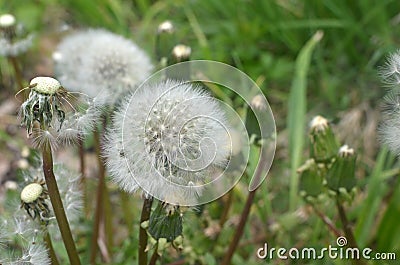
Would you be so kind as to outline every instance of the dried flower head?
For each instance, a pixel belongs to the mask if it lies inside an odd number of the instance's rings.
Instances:
[[[21,208],[25,208],[25,209],[31,218],[35,219],[37,216],[42,222],[47,224],[50,214],[50,210],[45,200],[48,198],[48,193],[44,186],[45,186],[45,181],[40,181],[38,182],[34,182],[29,184],[25,186],[21,192],[20,196],[21,200]]]
[[[105,153],[108,159],[108,167],[114,181],[118,183],[122,188],[129,192],[135,191],[139,186],[144,190],[159,199],[173,204],[186,205],[195,203],[199,190],[194,188],[206,183],[210,180],[213,171],[219,167],[223,167],[229,152],[228,145],[229,140],[226,131],[226,123],[224,114],[216,101],[198,87],[188,83],[167,80],[163,82],[146,86],[123,102],[122,106],[115,116],[113,128],[109,130],[107,135],[108,143],[105,149]]]
[[[31,89],[28,99],[21,105],[20,114],[22,124],[26,126],[29,137],[35,131],[33,142],[36,147],[40,147],[49,142],[54,148],[60,143],[69,143],[73,142],[90,130],[94,126],[101,111],[100,106],[97,105],[95,101],[87,98],[81,97],[79,99],[63,88],[58,80],[50,77],[36,77],[31,80],[30,85],[27,89]],[[37,126],[33,126],[36,122]]]
[[[70,88],[75,91],[80,91],[90,96],[103,99],[105,104],[109,105],[113,105],[119,96],[129,89],[139,84],[149,76],[153,67],[148,56],[133,42],[123,37],[104,30],[97,29],[93,29],[77,33],[67,38],[59,45],[56,55],[56,71],[61,80],[68,82],[67,80],[74,80]]]

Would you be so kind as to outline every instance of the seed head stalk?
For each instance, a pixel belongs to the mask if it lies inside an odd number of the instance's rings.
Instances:
[[[60,230],[62,237],[69,259],[71,265],[81,265],[80,261],[73,238],[71,232],[70,228],[64,209],[61,199],[58,187],[55,176],[53,170],[53,162],[52,151],[50,143],[46,142],[42,147],[43,169],[50,199],[52,204],[55,216]]]
[[[49,235],[48,231],[45,231],[44,237],[44,241],[48,250],[49,255],[51,260],[51,264],[54,265],[59,265],[59,263],[55,252],[53,246],[50,235]]]
[[[146,249],[148,238],[146,230],[144,228],[140,227],[139,234],[139,243],[138,252],[139,256],[138,263],[140,265],[147,265],[147,261],[148,257],[147,256]],[[153,198],[150,196],[144,199],[140,220],[140,224],[145,221],[149,220],[151,212],[152,202],[153,204]]]

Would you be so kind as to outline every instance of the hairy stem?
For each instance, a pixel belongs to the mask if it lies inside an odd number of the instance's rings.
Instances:
[[[139,233],[139,245],[138,249],[139,265],[147,265],[147,253],[145,252],[148,238],[146,230],[144,229],[143,229],[140,225]],[[144,199],[141,215],[140,222],[140,224],[145,221],[149,220],[151,212],[151,207],[153,202],[153,198],[151,196],[149,197]]]
[[[42,150],[43,162],[43,169],[50,199],[54,212],[62,237],[69,259],[71,265],[81,265],[80,261],[73,238],[71,232],[70,228],[64,209],[61,199],[55,176],[53,170],[53,162],[52,151],[50,143],[45,143]]]
[[[59,263],[55,252],[52,243],[51,238],[46,227],[46,230],[44,236],[44,241],[48,250],[49,256],[51,260],[51,264],[54,265],[59,265]]]

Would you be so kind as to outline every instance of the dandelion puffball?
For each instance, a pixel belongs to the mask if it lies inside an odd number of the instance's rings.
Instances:
[[[113,127],[107,133],[108,143],[105,149],[108,168],[113,179],[120,187],[129,192],[134,192],[140,187],[146,192],[160,200],[173,204],[186,205],[194,204],[201,193],[200,186],[210,182],[217,168],[223,168],[230,153],[229,135],[224,114],[218,102],[200,88],[188,83],[167,80],[163,82],[144,86],[125,100],[115,115]]]
[[[82,31],[75,33],[65,38],[59,45],[56,52],[52,55],[55,62],[55,71],[57,76],[64,86],[73,91],[79,91],[84,93],[91,97],[97,97],[103,99],[105,104],[112,106],[121,94],[145,80],[151,73],[153,67],[149,58],[135,43],[130,40],[116,34],[100,29],[89,29],[91,30]]]

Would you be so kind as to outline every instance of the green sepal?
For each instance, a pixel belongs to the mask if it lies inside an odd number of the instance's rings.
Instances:
[[[179,206],[175,206],[167,204],[163,202],[159,202],[156,208],[150,217],[149,223],[148,232],[153,238],[157,240],[161,238],[166,238],[168,242],[173,242],[177,237],[182,235],[182,215]]]

